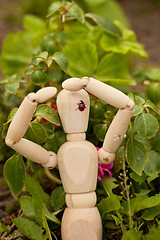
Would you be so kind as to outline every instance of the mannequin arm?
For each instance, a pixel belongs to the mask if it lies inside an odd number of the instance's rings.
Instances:
[[[34,113],[38,103],[46,102],[47,101],[55,95],[57,90],[53,87],[48,87],[46,88],[41,89],[36,93],[31,93],[26,97],[25,98],[21,104],[10,125],[7,133],[6,140],[6,144],[21,154],[25,157],[28,158],[33,161],[41,164],[45,167],[55,167],[57,164],[56,154],[52,152],[49,152],[37,144],[28,140],[24,139],[23,137],[28,128],[30,122]]]

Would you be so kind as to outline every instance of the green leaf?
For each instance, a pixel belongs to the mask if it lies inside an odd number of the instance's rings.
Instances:
[[[144,109],[144,107],[142,106],[136,105],[134,108],[133,112],[133,116],[136,116],[142,113]]]
[[[146,75],[149,79],[154,80],[160,80],[160,69],[154,68],[152,68],[146,71]]]
[[[23,22],[23,27],[28,30],[31,31],[35,32],[36,30],[36,32],[39,31],[45,30],[45,24],[44,20],[43,20],[40,18],[34,15],[28,14],[27,13],[24,17]]]
[[[113,196],[110,196],[106,198],[101,200],[100,203],[97,204],[97,206],[102,216],[102,218],[104,217],[105,213],[112,212],[110,211],[118,210],[121,206],[119,201],[116,195],[111,195]]]
[[[107,124],[98,124],[94,126],[94,133],[99,140],[102,141],[104,140],[108,126]]]
[[[93,74],[97,66],[98,58],[98,53],[97,53],[95,44],[92,43],[88,40],[83,40],[79,41],[69,42],[63,51],[66,57],[68,58],[69,64],[68,72],[71,76],[76,77],[82,77],[86,76],[91,77]]]
[[[148,158],[147,163],[144,169],[144,171],[147,175],[152,176],[156,175],[160,173],[160,154],[152,150],[151,149],[148,153]]]
[[[154,225],[148,234],[146,234],[144,240],[155,240],[159,239],[160,233],[160,226],[159,225],[157,226]]]
[[[17,82],[13,83],[9,83],[5,85],[5,89],[8,94],[14,94],[15,95],[16,94],[19,87],[19,83]]]
[[[97,68],[97,69],[96,73],[97,79],[102,80],[115,78],[122,79],[127,78],[128,74],[128,65],[127,60],[125,56],[121,54],[117,54],[111,53],[110,54],[106,54],[102,59]]]
[[[45,220],[43,208],[43,203],[40,197],[35,194],[32,196],[32,205],[35,211],[35,215],[36,219],[40,226],[44,227],[45,229],[44,220]]]
[[[7,160],[4,166],[4,175],[7,182],[13,194],[17,196],[22,190],[24,186],[25,178],[25,166],[21,155],[16,153],[11,158]]]
[[[132,137],[128,140],[127,147],[127,159],[128,163],[132,170],[136,172],[139,175],[141,175],[147,161],[147,150],[145,146],[139,141],[137,139],[133,139]]]
[[[117,26],[113,23],[105,18],[97,14],[91,13],[87,13],[85,16],[92,19],[97,25],[101,26],[104,30],[105,31],[108,33],[117,37],[121,37],[122,36],[121,32]]]
[[[104,120],[105,116],[105,111],[103,107],[102,107],[100,103],[96,103],[98,104],[91,104],[91,107],[90,112],[91,110],[90,115],[90,119],[93,121],[100,121]]]
[[[144,211],[141,217],[146,220],[149,221],[155,220],[154,219],[155,217],[160,214],[160,205],[156,205],[158,206],[152,207]]]
[[[125,200],[122,205],[124,209],[124,211],[126,214],[130,214],[133,215],[139,211],[144,209],[149,208],[160,205],[160,194],[157,194],[151,197],[146,196],[148,195],[136,195],[136,197],[132,198],[130,201],[130,213],[129,213],[128,208],[128,204]]]
[[[34,115],[35,116],[40,116],[44,118],[51,123],[56,124],[54,125],[60,126],[60,121],[58,116],[56,112],[50,107],[46,104],[42,104],[38,106]]]
[[[142,176],[140,176],[134,172],[131,172],[130,175],[130,177],[140,184],[144,183],[147,178],[147,176],[143,173],[142,172]]]
[[[25,186],[30,194],[32,195],[36,194],[41,200],[47,204],[48,204],[50,199],[49,195],[45,193],[40,185],[35,179],[30,176],[31,175],[26,174],[25,185]]]
[[[45,83],[46,81],[47,83],[48,78],[47,74],[41,70],[37,70],[33,72],[32,71],[31,78],[32,82],[36,85],[41,85]]]
[[[30,219],[20,218],[15,218],[13,219],[12,220],[14,224],[15,224],[22,234],[23,234],[27,237],[32,240],[46,240],[47,238],[47,236],[43,234],[44,230],[45,229],[43,229],[34,222],[29,220]]]
[[[125,234],[123,235],[122,240],[141,240],[142,231],[141,233],[141,231],[129,230],[123,233]]]
[[[126,54],[130,52],[138,55],[142,57],[147,57],[147,54],[144,49],[142,45],[136,42],[126,40],[122,38],[118,38],[114,36],[108,34],[104,34],[100,41],[100,43],[103,49],[108,52],[113,52],[117,53]]]
[[[153,104],[155,103],[153,103],[149,100],[148,99],[144,105],[144,107],[150,108],[151,109],[158,114],[159,114],[157,107]]]
[[[2,48],[1,63],[1,68],[4,75],[11,75],[16,73],[20,74],[23,73],[24,69],[30,62],[32,55],[31,41],[33,36],[31,33],[27,32],[19,32],[17,33],[12,33],[7,36],[3,42]]]
[[[12,110],[9,115],[6,123],[3,124],[2,138],[5,138],[6,137],[9,124],[12,120],[18,109],[19,108],[16,108],[12,109]]]
[[[107,176],[103,177],[101,182],[102,182],[103,187],[108,195],[110,196],[114,194],[113,193],[112,190],[116,188],[116,187],[119,185],[115,183],[116,179],[112,177],[105,177]]]
[[[50,213],[47,208],[48,207],[44,206],[44,212],[45,216],[47,219],[48,220],[49,220],[55,223],[60,224],[60,223],[59,219],[55,216],[55,213]]]
[[[34,220],[36,215],[34,208],[32,204],[32,197],[30,196],[21,196],[20,198],[20,202],[21,208],[25,216],[29,218],[30,220]]]
[[[59,52],[57,52],[52,56],[52,60],[53,60],[61,67],[63,71],[67,73],[68,69],[68,61],[66,57],[63,53]]]
[[[47,133],[45,129],[41,124],[37,123],[30,123],[26,133],[25,135],[25,139],[26,138],[38,144],[40,144],[44,143],[47,139]]]
[[[58,186],[60,187],[55,188],[53,192],[52,191],[51,200],[51,204],[54,210],[58,210],[62,208],[64,206],[65,202],[65,194],[64,190],[62,186]]]
[[[32,66],[34,65],[29,66],[29,67],[25,69],[24,74],[27,75],[31,75],[35,70],[36,69]]]
[[[50,16],[54,15],[54,13],[55,13],[61,8],[63,4],[60,2],[55,2],[51,4],[48,10],[48,14],[47,17],[52,17]]]
[[[54,132],[55,128],[53,124],[49,123],[45,123],[41,125],[45,128],[45,129],[47,133],[47,139],[52,139],[54,136]]]
[[[135,119],[134,126],[139,136],[144,139],[147,138],[151,139],[150,138],[154,137],[159,129],[159,125],[157,119],[152,115],[148,113],[144,113],[144,111],[142,114],[138,115]]]
[[[86,22],[85,21],[84,14],[82,10],[77,4],[73,3],[72,2],[72,6],[68,9],[68,13],[72,15],[82,23]]]

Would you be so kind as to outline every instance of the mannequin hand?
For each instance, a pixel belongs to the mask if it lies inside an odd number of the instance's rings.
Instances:
[[[50,157],[49,161],[45,164],[43,164],[43,167],[46,168],[55,168],[57,164],[57,157],[55,153],[50,151],[49,150]]]
[[[113,162],[115,158],[115,153],[111,153],[107,152],[102,148],[98,151],[98,159],[101,163],[105,164],[109,164]]]
[[[66,80],[62,83],[62,87],[67,90],[70,91],[78,91],[82,89],[87,86],[89,82],[89,78],[85,77],[81,79],[79,78],[70,78]]]
[[[46,87],[44,88],[43,88],[39,90],[35,93],[32,93],[28,94],[27,98],[31,101],[34,102],[38,103],[42,103],[46,102],[53,97],[54,97],[57,91],[58,90],[54,87]]]

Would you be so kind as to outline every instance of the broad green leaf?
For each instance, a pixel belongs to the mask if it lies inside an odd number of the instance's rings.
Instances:
[[[29,193],[32,195],[36,194],[41,200],[47,204],[48,204],[50,199],[49,195],[45,193],[39,183],[33,178],[29,175],[27,173],[25,181],[25,186]]]
[[[91,32],[92,34],[90,27],[86,24],[81,24],[81,23],[77,21],[78,22],[73,22],[72,24],[72,22],[68,25],[65,27],[64,31],[66,39],[67,42],[71,41],[74,42],[78,35],[78,39],[80,40],[89,39]]]
[[[122,38],[118,38],[112,35],[106,34],[105,33],[101,39],[100,43],[103,49],[108,52],[113,52],[117,53],[126,54],[130,52],[141,56],[142,57],[147,57],[147,54],[144,49],[142,45],[136,42],[126,40]]]
[[[31,78],[32,82],[36,85],[42,85],[47,82],[48,78],[47,74],[41,70],[37,70],[33,72],[32,71]]]
[[[133,116],[136,116],[142,113],[144,109],[144,107],[140,105],[141,106],[137,105],[134,107],[133,114]]]
[[[13,33],[9,34],[5,39],[3,42],[2,48],[2,52],[0,62],[2,71],[4,75],[11,75],[16,73],[20,74],[23,73],[24,69],[30,62],[32,55],[32,50],[31,43],[32,37],[33,37],[31,33],[21,31],[23,32]]]
[[[142,232],[140,231],[133,230],[129,230],[125,232],[124,233],[124,234],[122,238],[122,240],[141,240],[141,238]]]
[[[45,229],[43,229],[38,225],[34,222],[29,220],[30,219],[20,218],[16,218],[12,219],[12,220],[14,224],[15,224],[22,234],[23,234],[27,237],[32,240],[46,240],[47,238],[47,236],[43,234],[44,230]]]
[[[152,68],[146,71],[146,75],[149,79],[154,80],[160,80],[160,69],[156,68]]]
[[[44,216],[43,206],[43,203],[41,199],[38,195],[34,194],[32,197],[32,205],[35,211],[35,217],[40,226],[45,227],[44,222],[45,218],[44,220],[45,217]]]
[[[150,84],[146,91],[146,95],[151,101],[155,103],[155,104],[160,102],[160,82],[154,82]]]
[[[101,80],[110,79],[114,78],[123,79],[127,78],[128,74],[128,65],[127,60],[125,56],[121,54],[117,54],[111,53],[110,54],[106,54],[102,59],[97,68],[96,74],[97,78],[97,79]]]
[[[9,83],[5,85],[5,89],[8,94],[14,94],[15,95],[16,94],[19,87],[19,83],[17,82],[13,83]]]
[[[98,55],[95,44],[92,43],[88,40],[83,40],[79,41],[69,42],[63,51],[66,57],[68,58],[69,64],[68,72],[71,76],[76,77],[82,77],[86,76],[91,77],[93,74],[97,66],[98,56]]]
[[[134,172],[131,172],[130,175],[130,177],[140,184],[142,184],[147,178],[147,176],[143,173],[142,172],[142,176],[140,176]]]
[[[66,57],[63,53],[59,52],[57,52],[52,56],[52,60],[53,60],[61,67],[63,71],[67,73],[68,69],[68,61]]]
[[[151,139],[150,138],[154,137],[159,129],[159,127],[157,119],[152,115],[148,113],[144,113],[144,111],[142,114],[138,115],[135,119],[134,126],[139,136],[144,139],[147,138]]]
[[[160,154],[152,150],[151,149],[148,153],[148,158],[147,163],[144,169],[144,171],[147,175],[152,176],[156,175],[160,173]]]
[[[106,176],[102,178],[102,181],[101,181],[104,188],[106,192],[109,196],[113,195],[113,194],[112,190],[116,188],[116,187],[119,185],[115,183],[116,179],[112,177],[106,177]]]
[[[47,123],[42,124],[42,125],[45,129],[47,133],[47,139],[52,139],[54,136],[54,132],[55,128],[53,124],[47,122]]]
[[[160,214],[160,205],[156,205],[158,206],[152,207],[144,211],[141,217],[146,220],[149,221],[155,220],[154,219],[155,217]]]
[[[115,210],[118,210],[121,206],[119,201],[116,195],[111,195],[113,196],[110,196],[106,198],[101,200],[100,203],[97,204],[97,206],[102,216],[103,219],[103,216],[106,215],[104,214]]]
[[[107,124],[98,124],[94,126],[94,133],[99,140],[102,141],[104,140],[108,126]]]
[[[148,99],[144,105],[144,107],[152,109],[152,110],[158,114],[159,114],[157,107],[153,104],[155,103],[153,103],[149,100]]]
[[[40,144],[44,143],[47,139],[47,133],[45,129],[41,124],[37,123],[30,123],[26,133],[25,135],[25,139],[26,138],[38,144]]]
[[[138,96],[135,96],[135,100],[138,105],[146,103],[144,102],[146,101],[142,98]]]
[[[48,52],[46,51],[42,52],[41,52],[38,57],[39,58],[47,59],[48,57]]]
[[[25,69],[24,74],[26,75],[30,75],[34,72],[35,68],[34,69],[33,65],[29,66],[29,67]]]
[[[96,103],[98,104],[91,104],[91,107],[90,112],[91,110],[90,115],[90,119],[93,121],[99,121],[104,120],[105,111],[103,107],[102,107],[100,103]]]
[[[105,31],[108,33],[117,37],[121,37],[121,35],[122,37],[121,32],[117,26],[112,22],[101,16],[97,14],[92,13],[88,13],[85,15],[87,18],[91,18],[97,25],[101,26],[104,30]]]
[[[156,194],[156,195],[149,197],[145,195],[137,195],[134,199],[133,197],[130,201],[130,205],[131,209],[130,208],[130,214],[133,215],[139,211],[144,209],[149,208],[160,205],[160,194]],[[122,204],[124,208],[125,212],[126,213],[128,214],[129,213],[128,210],[128,204],[127,202],[123,202],[123,204]]]
[[[65,194],[64,190],[62,186],[58,186],[60,187],[55,188],[52,193],[51,198],[51,204],[54,210],[58,210],[62,208],[64,206],[65,202]]]
[[[22,190],[24,186],[25,178],[25,166],[21,155],[16,153],[11,158],[7,160],[4,166],[4,175],[7,182],[13,194],[17,196]]]
[[[63,4],[60,2],[55,2],[51,4],[48,10],[48,14],[47,17],[52,17],[50,16],[54,15],[54,13],[55,13],[61,8]]]
[[[160,235],[160,225],[156,226],[154,225],[148,234],[145,235],[144,240],[158,240]]]
[[[137,139],[133,139],[132,137],[128,140],[127,147],[127,159],[128,163],[132,170],[136,172],[139,175],[141,175],[147,161],[147,150],[145,146],[139,141]]]
[[[85,21],[84,14],[82,10],[77,4],[73,3],[72,2],[72,6],[68,9],[68,13],[72,15],[82,23],[86,22]]]
[[[58,126],[60,126],[60,121],[58,116],[56,112],[50,107],[46,104],[42,104],[38,106],[34,115],[35,116],[40,116],[44,118],[51,123],[56,124]]]
[[[30,220],[34,220],[36,215],[32,202],[32,197],[30,196],[21,196],[20,198],[20,202],[21,208],[25,216],[29,218]]]
[[[62,144],[66,142],[66,135],[61,129],[59,130],[57,129],[54,134],[54,137],[50,139],[48,139],[44,146],[48,151],[52,151],[56,153],[57,153],[58,150]]]
[[[43,20],[40,18],[34,15],[28,14],[27,13],[24,17],[23,22],[23,27],[28,30],[31,31],[36,32],[34,31],[38,32],[36,31],[43,31],[41,30],[45,29],[45,24],[44,20]]]

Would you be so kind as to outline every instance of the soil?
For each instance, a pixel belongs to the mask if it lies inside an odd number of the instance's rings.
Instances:
[[[159,45],[160,41],[160,32],[159,28],[160,18],[160,0],[133,0],[135,1],[129,0],[118,0],[125,13],[127,16],[130,23],[131,29],[133,29],[137,35],[138,41],[142,43],[146,48],[150,56],[149,60],[152,64],[156,65],[160,65],[160,49]],[[22,12],[20,8],[20,4],[23,0],[0,0],[0,28],[1,32],[0,37],[0,46],[3,40],[8,33],[18,31],[22,29],[21,24],[21,20]],[[16,203],[6,184],[2,176],[2,163],[0,166],[0,221],[8,223],[7,220],[9,215],[10,214],[6,212],[6,208],[8,208],[11,202]],[[0,74],[0,78],[2,78],[2,74]],[[14,214],[17,214],[16,209]]]

